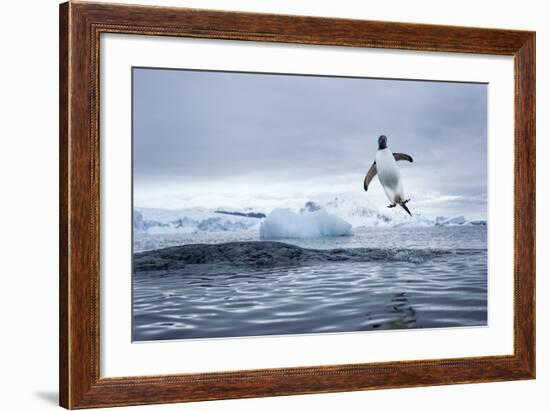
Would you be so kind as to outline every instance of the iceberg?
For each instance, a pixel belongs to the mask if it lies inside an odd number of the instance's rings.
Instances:
[[[488,223],[484,220],[473,220],[468,223],[469,225],[480,226],[486,226],[487,224]]]
[[[353,226],[341,218],[322,209],[305,213],[297,214],[289,209],[279,208],[275,208],[260,225],[260,239],[288,238],[307,238],[329,236],[340,236],[349,235],[352,227]]]

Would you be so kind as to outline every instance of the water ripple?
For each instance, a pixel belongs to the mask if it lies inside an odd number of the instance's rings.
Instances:
[[[324,262],[282,267],[247,267],[222,264],[190,264],[170,270],[136,272],[134,279],[134,341],[173,339],[359,331],[365,330],[485,325],[487,321],[487,254],[483,249],[472,253],[462,252],[440,253],[429,259],[394,262],[381,260],[367,261]]]

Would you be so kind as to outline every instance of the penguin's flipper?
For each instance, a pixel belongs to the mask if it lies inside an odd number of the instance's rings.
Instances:
[[[368,189],[368,187],[371,181],[377,173],[376,164],[376,162],[373,162],[373,163],[364,179],[364,190],[367,191]]]
[[[413,161],[412,157],[406,154],[400,153],[393,153],[393,154],[395,161],[404,160],[408,161],[412,163]]]

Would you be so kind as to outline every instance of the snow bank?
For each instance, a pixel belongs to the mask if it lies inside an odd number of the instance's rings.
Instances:
[[[297,214],[288,209],[277,208],[273,210],[261,224],[260,229],[260,239],[287,238],[306,238],[326,236],[336,236],[349,235],[352,225],[335,215],[327,213],[324,209],[306,213]]]

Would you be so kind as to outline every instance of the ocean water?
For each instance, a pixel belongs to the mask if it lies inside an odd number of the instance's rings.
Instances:
[[[135,236],[135,269],[133,279],[133,341],[343,332],[396,329],[483,326],[487,324],[487,242],[485,226],[458,226],[453,227],[400,228],[366,228],[354,230],[352,236],[309,239],[282,239],[283,243],[257,242],[253,232],[205,233],[200,242],[206,245],[175,247],[198,242],[194,235]]]

